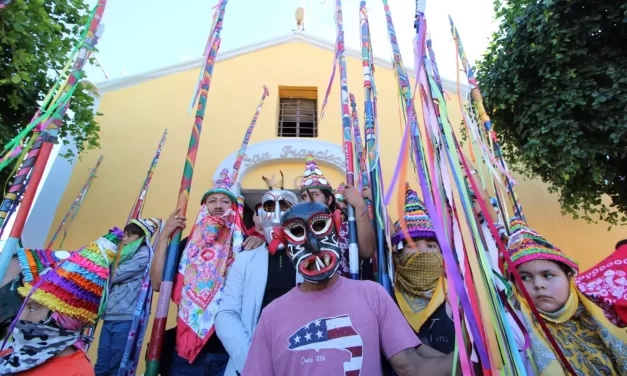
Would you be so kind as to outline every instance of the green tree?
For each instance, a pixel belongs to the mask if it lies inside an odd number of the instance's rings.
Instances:
[[[79,39],[90,12],[84,0],[56,0],[52,1],[36,0],[15,0],[0,13],[0,142],[3,146],[27,125],[39,107],[40,102],[52,87],[68,58],[70,52]],[[98,138],[99,129],[92,112],[93,99],[83,85],[79,85],[73,96],[70,108],[73,113],[72,119],[67,114],[59,132],[61,141],[68,135],[74,136],[79,153],[84,150],[99,147]],[[4,183],[9,177],[10,168],[6,168],[0,172],[0,183]]]
[[[495,8],[501,24],[479,66],[478,77],[485,99],[486,105],[502,143],[506,157],[516,170],[530,177],[539,177],[550,185],[551,191],[558,192],[563,211],[591,221],[603,220],[615,225],[627,223],[627,2],[610,0],[510,0],[503,2],[496,0]],[[611,202],[603,201],[608,195]]]

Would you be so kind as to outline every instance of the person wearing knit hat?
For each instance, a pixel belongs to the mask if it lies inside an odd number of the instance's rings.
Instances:
[[[123,236],[123,231],[115,228],[86,247],[72,253],[60,250],[17,249],[17,256],[21,269],[23,284],[17,291],[26,299],[17,319],[12,326],[12,340],[10,352],[0,354],[0,374],[39,375],[43,374],[60,375],[95,375],[86,353],[86,346],[94,339],[81,333],[85,328],[95,325],[104,312],[108,293],[109,269],[115,258],[119,244]]]
[[[340,259],[338,273],[343,276],[350,277],[349,260],[349,230],[347,213],[339,202],[334,193],[331,185],[317,164],[313,156],[309,155],[306,159],[305,171],[302,178],[300,192],[301,200],[307,202],[311,200],[322,203],[328,206],[332,212],[340,211],[341,217],[341,223],[339,235]],[[342,196],[346,205],[351,205],[355,210],[357,233],[358,251],[360,260],[368,260],[372,258],[374,254],[376,241],[374,230],[370,221],[365,200],[363,198],[361,193],[353,187],[345,185],[343,189]]]
[[[182,374],[199,374],[222,375],[226,368],[229,357],[223,345],[215,332],[215,316],[220,303],[225,280],[237,253],[243,250],[256,249],[265,243],[263,239],[252,236],[244,239],[246,230],[240,212],[240,207],[237,195],[233,190],[233,182],[227,169],[223,169],[211,189],[207,190],[201,199],[201,206],[189,236],[181,241],[177,256],[177,269],[172,290],[172,300],[178,307],[175,348],[166,343],[162,352],[172,352],[174,355],[169,373],[173,375]],[[169,240],[177,230],[183,230],[186,226],[187,219],[176,209],[167,220],[161,233],[155,251],[150,272],[153,291],[159,291],[163,277],[163,273]]]
[[[609,322],[601,309],[588,300],[576,287],[574,279],[579,270],[578,263],[529,227],[525,222],[518,218],[513,218],[510,227],[511,233],[508,243],[508,248],[511,264],[505,266],[510,273],[515,268],[531,298],[531,303],[520,295],[516,294],[516,306],[531,338],[530,359],[535,365],[538,375],[543,376],[564,375],[568,374],[568,367],[561,363],[558,356],[541,330],[536,318],[531,313],[530,303],[534,305],[573,370],[579,375],[627,375],[627,334]]]
[[[118,373],[129,334],[131,330],[134,316],[144,280],[147,275],[147,269],[149,265],[152,252],[151,248],[152,238],[159,229],[161,220],[157,218],[149,218],[145,219],[133,219],[125,226],[121,252],[117,265],[113,269],[113,274],[111,279],[109,296],[103,318],[103,324],[99,339],[97,362],[95,366],[96,376],[106,376]]]
[[[392,235],[392,242],[396,267],[396,282],[394,288],[394,297],[401,311],[422,342],[443,353],[450,353],[454,351],[455,345],[455,333],[454,324],[451,318],[452,311],[446,302],[444,288],[446,283],[444,275],[443,258],[433,225],[424,204],[418,197],[416,193],[407,183],[404,210],[404,218],[406,233],[400,220],[394,224],[394,231]]]

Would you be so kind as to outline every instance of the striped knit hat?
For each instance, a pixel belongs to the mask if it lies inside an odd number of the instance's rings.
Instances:
[[[577,262],[563,253],[560,249],[554,246],[539,234],[528,227],[524,221],[516,217],[512,217],[510,224],[510,230],[511,234],[508,243],[508,250],[513,266],[514,267],[533,260],[543,259],[560,262],[568,266],[577,274],[579,270],[579,266]],[[504,267],[507,268],[507,263]]]
[[[312,154],[307,156],[306,161],[305,171],[302,179],[301,188],[301,193],[308,189],[326,189],[330,191],[334,191],[331,186],[317,165]]]
[[[24,286],[17,289],[21,295],[26,297],[37,283],[43,278],[44,280],[34,292],[30,298],[48,308],[52,311],[81,321],[86,327],[94,324],[101,315],[106,305],[106,296],[109,274],[109,267],[116,254],[119,243],[123,236],[123,232],[119,229],[115,228],[88,246],[76,252],[72,253],[65,251],[46,251],[30,249],[18,249],[17,254],[24,278]]]
[[[335,196],[336,200],[340,202],[344,202],[345,200],[344,196],[345,188],[345,183],[342,182],[338,187],[335,192]]]
[[[231,189],[233,185],[233,183],[230,178],[228,169],[224,168],[221,172],[219,177],[216,181],[213,187],[207,191],[203,196],[201,201],[201,205],[204,204],[208,196],[217,193],[221,193],[226,195],[235,203],[237,203],[237,198]]]
[[[433,225],[423,202],[418,197],[416,192],[410,188],[409,184],[406,184],[406,193],[404,210],[405,212],[404,216],[409,234],[412,238],[418,238],[437,239]],[[392,244],[397,244],[404,239],[404,234],[399,220],[395,223],[395,227],[392,239]]]
[[[161,224],[161,219],[157,218],[149,218],[145,219],[132,219],[130,222],[135,224],[140,227],[145,234],[146,238],[148,239],[147,242],[150,240],[159,229]]]

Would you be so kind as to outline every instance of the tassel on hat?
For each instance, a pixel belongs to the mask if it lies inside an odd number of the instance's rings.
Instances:
[[[423,202],[418,197],[417,193],[410,188],[409,184],[406,184],[406,192],[404,209],[405,213],[404,216],[409,234],[413,238],[437,239],[433,225]],[[396,221],[394,231],[392,238],[392,243],[397,244],[405,238],[401,226],[400,221]]]
[[[221,172],[213,187],[204,193],[201,201],[201,205],[204,204],[208,196],[217,193],[221,193],[226,195],[235,203],[237,203],[237,198],[232,191],[233,182],[230,177],[228,169],[224,168]]]
[[[335,192],[335,196],[336,200],[340,202],[344,202],[345,200],[344,196],[345,188],[346,188],[345,183],[342,182],[338,187]]]
[[[516,217],[512,217],[510,224],[510,229],[511,233],[508,243],[508,250],[513,267],[533,260],[542,259],[560,262],[570,267],[576,275],[579,270],[579,266],[577,262],[563,253],[560,249],[556,247],[538,233],[531,229],[524,221]],[[505,268],[508,268],[506,263]]]
[[[305,171],[302,179],[301,188],[301,193],[308,189],[326,189],[332,191],[333,189],[320,169],[317,165],[312,154],[307,156],[306,161]]]

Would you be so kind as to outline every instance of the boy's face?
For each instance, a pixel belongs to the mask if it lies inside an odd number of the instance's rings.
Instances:
[[[331,205],[332,201],[331,195],[328,199],[324,196],[323,192],[319,189],[309,189],[309,191],[315,202],[318,202],[328,206]],[[311,201],[309,196],[306,191],[305,191],[301,193],[301,198],[302,202],[309,202]]]
[[[230,197],[224,194],[220,193],[214,193],[207,197],[205,204],[206,205],[210,215],[216,217],[221,217],[227,210],[231,208],[233,202]]]
[[[132,234],[127,232],[125,232],[122,241],[123,245],[127,245],[134,242],[134,241],[138,240],[141,236],[136,234]]]
[[[434,239],[414,239],[415,247],[413,247],[405,241],[403,241],[405,247],[401,251],[405,253],[441,253],[441,248],[440,250],[439,243]]]
[[[546,260],[532,260],[516,267],[524,284],[535,306],[540,310],[551,313],[558,311],[564,306],[569,297],[570,289],[569,277],[555,262]]]
[[[26,304],[23,311],[19,318],[19,319],[31,322],[38,323],[44,320],[48,317],[49,312],[48,308],[38,303],[33,300],[29,300]]]

